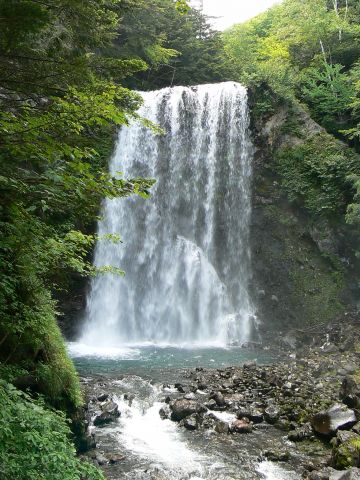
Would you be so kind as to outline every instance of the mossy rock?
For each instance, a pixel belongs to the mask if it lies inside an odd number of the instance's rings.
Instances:
[[[341,470],[346,469],[352,467],[360,467],[360,436],[355,437],[357,438],[352,438],[338,446],[334,448],[333,453],[333,463],[334,467]]]

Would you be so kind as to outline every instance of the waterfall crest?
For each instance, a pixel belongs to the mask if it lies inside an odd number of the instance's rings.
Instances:
[[[88,344],[114,346],[150,343],[179,345],[222,345],[246,341],[250,334],[253,312],[248,290],[250,275],[249,227],[251,211],[252,146],[249,135],[249,121],[246,89],[239,84],[227,82],[193,87],[178,87],[143,93],[144,103],[139,113],[162,127],[167,134],[157,136],[137,122],[121,129],[110,169],[114,175],[120,171],[127,177],[148,177],[157,179],[150,199],[134,198],[105,200],[98,228],[100,236],[107,233],[120,233],[124,243],[116,244],[101,239],[97,244],[95,252],[95,265],[101,266],[110,264],[124,269],[127,275],[123,278],[110,274],[99,276],[93,280],[87,302],[87,319],[81,342]]]

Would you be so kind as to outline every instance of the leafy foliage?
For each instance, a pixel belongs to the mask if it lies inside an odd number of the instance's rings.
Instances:
[[[360,165],[359,158],[328,134],[323,133],[314,136],[303,144],[280,150],[278,157],[278,168],[282,178],[283,184],[291,200],[296,201],[301,200],[309,211],[318,216],[335,216],[340,213],[345,214],[351,199],[351,194],[348,183],[348,176],[355,171],[360,172]]]
[[[20,479],[37,480],[104,480],[104,476],[89,463],[80,461],[76,456],[75,449],[70,441],[70,429],[63,413],[48,409],[42,399],[35,400],[4,381],[0,381],[0,406],[1,410],[0,427],[1,442],[0,447],[0,477],[5,480]]]
[[[190,85],[223,80],[226,76],[222,52],[223,46],[220,34],[212,29],[205,16],[199,11],[190,8],[184,16],[183,10],[179,11],[172,0],[148,0],[138,2],[136,8],[126,12],[120,25],[118,37],[111,51],[111,55],[122,57],[135,57],[144,60],[149,66],[148,70],[139,74],[136,81],[128,80],[129,85],[142,89],[157,88],[173,85]]]
[[[0,0],[0,15],[4,26],[0,40],[0,60],[2,71],[0,78],[0,158],[2,165],[0,180],[1,199],[0,218],[1,237],[0,244],[0,360],[8,367],[22,366],[34,380],[32,388],[43,393],[54,405],[71,410],[82,402],[77,376],[66,352],[60,332],[56,324],[56,303],[53,298],[54,291],[66,289],[72,272],[82,275],[96,274],[89,257],[95,238],[88,231],[96,218],[101,200],[105,197],[121,197],[136,194],[147,197],[153,180],[123,179],[119,173],[115,178],[107,172],[106,162],[110,152],[114,128],[139,119],[136,112],[141,103],[141,97],[119,84],[125,77],[145,68],[144,62],[138,59],[119,59],[107,57],[101,53],[115,39],[123,3],[117,0],[84,2],[77,0],[66,2],[51,0],[47,2],[11,1]],[[123,273],[108,265],[101,272]],[[131,8],[131,2],[125,2],[124,8]]]
[[[258,86],[263,82],[267,83],[277,95],[288,101],[305,101],[316,119],[331,132],[339,134],[339,130],[352,127],[358,113],[355,108],[353,119],[350,115],[351,101],[351,92],[357,84],[353,74],[354,62],[359,58],[360,50],[358,39],[360,34],[359,24],[360,14],[358,1],[338,1],[336,9],[333,2],[322,0],[285,0],[280,4],[270,9],[266,12],[243,24],[234,26],[228,31],[224,33],[225,51],[233,77],[249,85]]]

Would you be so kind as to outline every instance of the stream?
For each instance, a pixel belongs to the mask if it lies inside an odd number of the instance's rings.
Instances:
[[[100,453],[120,456],[121,461],[103,467],[109,479],[160,480],[170,479],[179,480],[254,480],[258,479],[279,480],[297,480],[301,478],[298,471],[285,469],[279,464],[260,459],[261,452],[268,449],[290,447],[281,432],[268,426],[263,426],[249,435],[223,435],[211,430],[188,431],[169,419],[161,419],[159,412],[167,395],[176,396],[175,383],[180,382],[186,385],[189,369],[198,368],[224,368],[230,365],[240,365],[246,361],[256,360],[259,364],[275,360],[271,354],[263,351],[257,352],[237,348],[179,349],[173,347],[143,346],[109,350],[93,349],[73,342],[69,348],[89,394],[95,398],[105,392],[114,397],[121,413],[119,419],[107,426],[92,428],[96,438],[97,448]],[[221,421],[232,422],[236,416],[227,412],[213,412]],[[201,398],[202,392],[197,390],[194,395]]]

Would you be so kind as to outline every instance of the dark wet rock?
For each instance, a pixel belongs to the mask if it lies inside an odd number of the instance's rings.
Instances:
[[[215,400],[217,406],[221,408],[226,407],[226,405],[227,405],[224,397],[222,393],[220,392],[216,392],[210,396],[210,400],[211,399]]]
[[[201,413],[207,410],[201,404],[194,400],[178,399],[170,403],[171,415],[171,420],[176,421],[180,421],[189,416],[195,413]]]
[[[99,402],[103,402],[109,399],[109,394],[105,393],[103,393],[98,396],[97,395],[97,399]]]
[[[185,393],[185,390],[182,384],[181,383],[177,383],[173,386],[181,393]]]
[[[356,417],[354,411],[349,409],[345,406],[340,404],[336,404],[332,406],[332,407],[325,411],[320,412],[314,415],[312,419],[312,425],[315,431],[320,434],[327,435],[331,434],[342,428],[349,428],[356,423]]]
[[[288,434],[288,438],[290,441],[297,442],[305,440],[312,438],[314,434],[313,431],[312,427],[310,423],[308,423],[292,431]]]
[[[133,394],[124,394],[124,400],[126,400],[131,408],[132,405],[133,400],[134,402],[135,396],[134,394]]]
[[[218,406],[215,400],[213,399],[209,400],[205,405],[209,410],[216,410],[219,408],[217,408]]]
[[[353,376],[347,375],[343,380],[341,385],[339,397],[348,407],[360,409],[360,384],[357,378]]]
[[[270,461],[277,462],[285,462],[289,460],[290,458],[290,452],[286,450],[267,450],[262,453],[263,457]]]
[[[164,406],[160,408],[159,413],[161,419],[166,420],[164,419],[169,419],[171,415],[171,410],[169,406],[170,405],[165,404]]]
[[[264,417],[267,422],[271,424],[274,424],[279,419],[280,415],[280,409],[275,405],[270,405],[265,409],[264,413]]]
[[[120,415],[117,404],[111,400],[106,403],[102,405],[101,406],[102,411],[101,413],[96,415],[92,423],[96,426],[101,426],[112,422],[116,420]]]
[[[253,425],[249,422],[244,419],[240,420],[236,420],[232,423],[230,427],[230,431],[233,433],[251,433],[253,429]]]
[[[213,429],[218,421],[218,418],[214,416],[216,415],[211,414],[207,414],[206,416],[205,414],[202,420],[202,427],[205,429]]]
[[[188,430],[197,430],[199,426],[200,420],[199,416],[197,414],[193,414],[188,417],[185,418],[182,422],[183,422],[183,426]]]

